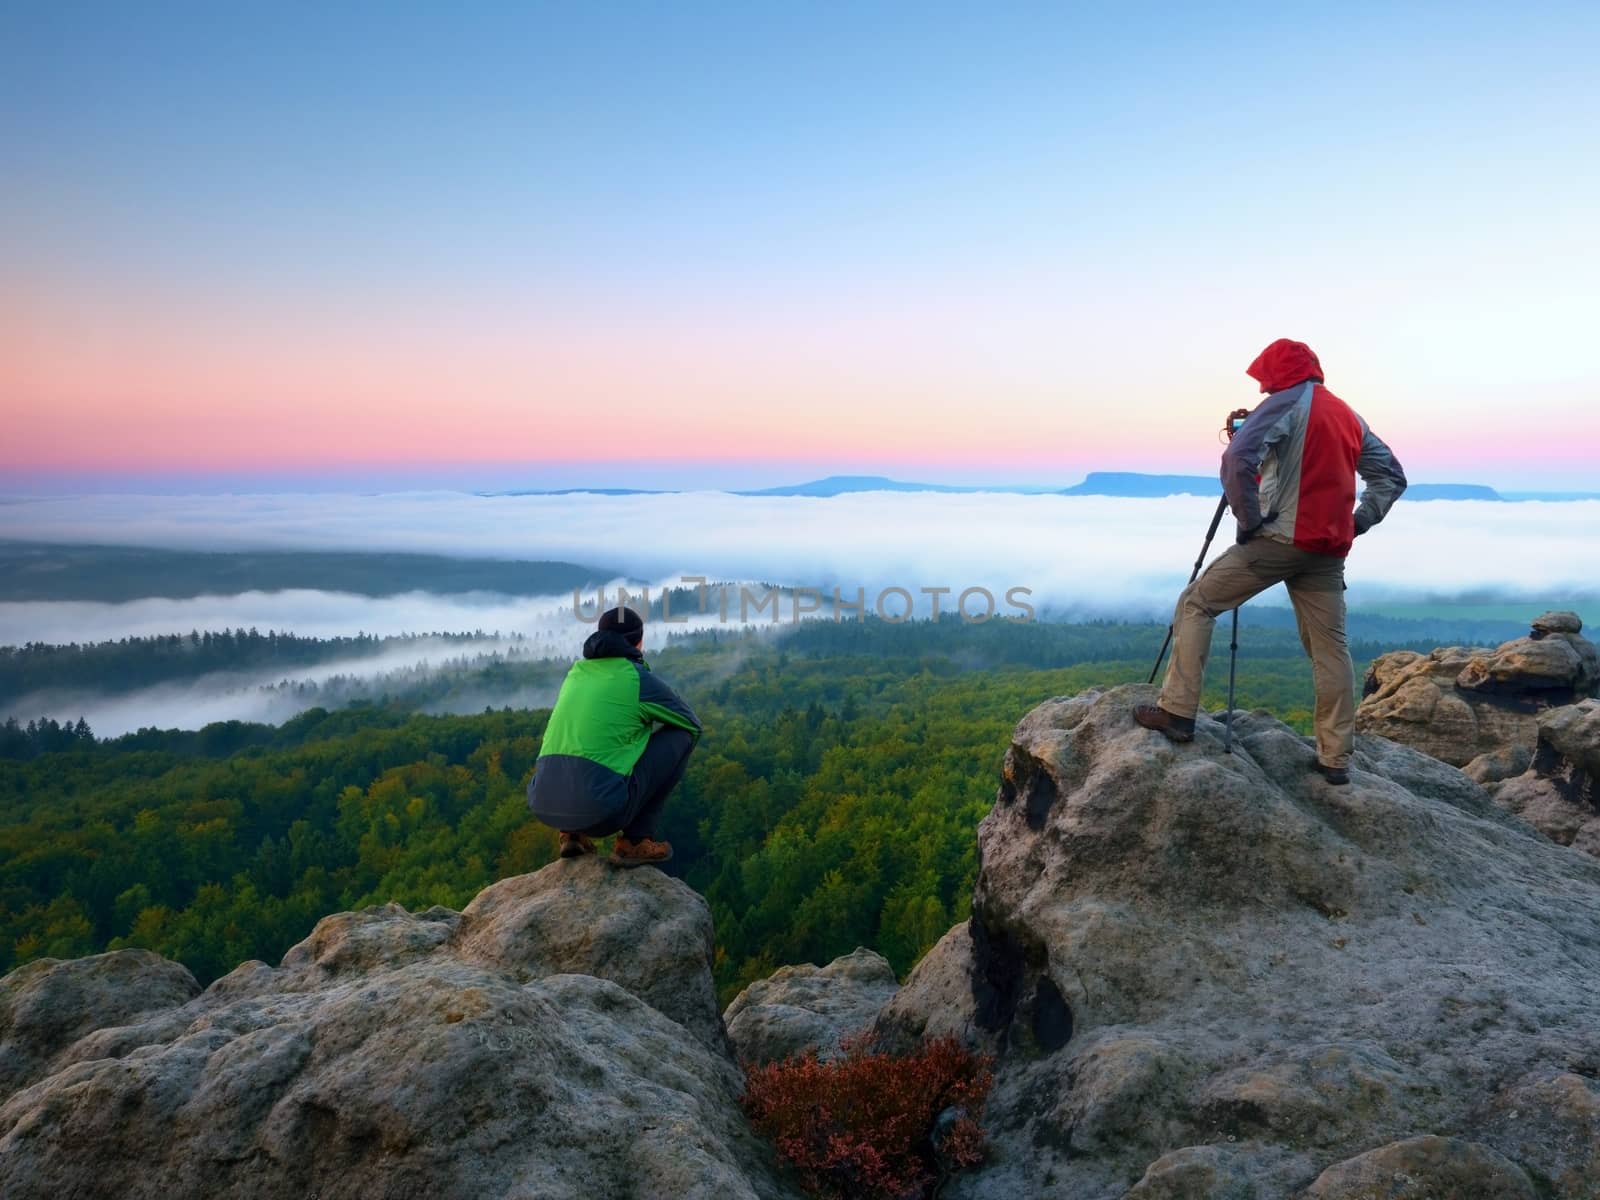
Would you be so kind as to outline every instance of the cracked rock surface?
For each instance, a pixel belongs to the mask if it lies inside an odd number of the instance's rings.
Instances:
[[[1131,710],[1151,689],[1127,687],[1044,702],[1016,727],[995,807],[980,827],[981,864],[969,928],[931,950],[879,1020],[886,1035],[968,1009],[973,1042],[998,1056],[988,1120],[996,1151],[985,1170],[953,1180],[944,1194],[961,1197],[1164,1198],[1550,1197],[1596,1200],[1600,1179],[1600,862],[1550,842],[1496,806],[1478,783],[1432,757],[1382,738],[1358,735],[1351,786],[1332,787],[1311,771],[1311,742],[1262,713],[1236,717],[1234,754],[1224,754],[1222,723],[1202,715],[1194,744],[1176,745],[1132,723]]]

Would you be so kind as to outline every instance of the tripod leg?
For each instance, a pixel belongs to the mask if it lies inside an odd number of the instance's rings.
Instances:
[[[1226,509],[1227,499],[1225,495],[1220,499],[1207,531],[1198,557],[1195,562],[1188,582],[1192,584],[1199,574],[1206,554],[1219,526],[1223,514]],[[1175,631],[1175,623],[1169,623],[1167,633],[1147,683],[1153,684],[1169,648]]]
[[[1237,607],[1232,610],[1232,629],[1230,645],[1230,660],[1227,705],[1225,716],[1225,752],[1232,754],[1232,717],[1235,699],[1235,673],[1238,644],[1238,631],[1239,611]]]
[[[1174,623],[1169,623],[1167,633],[1147,683],[1153,684],[1172,641],[1175,627]]]

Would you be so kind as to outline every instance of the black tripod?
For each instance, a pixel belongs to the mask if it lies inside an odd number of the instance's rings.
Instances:
[[[1230,645],[1230,659],[1227,710],[1225,716],[1225,752],[1231,754],[1231,719],[1234,703],[1236,659],[1238,646],[1238,607],[1232,609],[1232,633]],[[1217,508],[1209,525],[1202,547],[1189,578],[1190,585],[1198,577],[1204,560],[1227,506],[1227,497],[1219,498]],[[1147,682],[1153,684],[1173,638],[1176,623],[1169,623],[1166,636]]]

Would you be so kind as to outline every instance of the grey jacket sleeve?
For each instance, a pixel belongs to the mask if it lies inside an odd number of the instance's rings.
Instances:
[[[1229,507],[1242,531],[1254,529],[1265,519],[1260,508],[1258,478],[1262,461],[1268,447],[1283,436],[1287,426],[1287,418],[1303,389],[1296,386],[1271,395],[1252,412],[1228,444],[1222,455],[1220,477]]]
[[[640,709],[646,717],[689,731],[698,740],[702,727],[695,713],[672,688],[657,677],[647,668],[639,666],[640,687],[639,696]]]
[[[1384,442],[1371,432],[1363,421],[1363,440],[1357,466],[1358,473],[1366,485],[1354,515],[1355,534],[1359,535],[1381,521],[1394,503],[1407,487],[1407,480],[1401,465]]]

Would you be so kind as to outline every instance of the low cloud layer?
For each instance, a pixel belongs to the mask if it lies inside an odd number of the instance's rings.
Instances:
[[[1017,615],[1006,594],[1020,588],[1041,615],[1165,620],[1198,552],[1216,501],[1201,496],[1142,500],[1091,497],[869,493],[829,498],[752,498],[713,493],[652,496],[483,497],[440,493],[368,496],[94,497],[16,503],[1,509],[0,536],[45,541],[142,545],[185,549],[390,550],[615,564],[659,588],[690,576],[767,581],[855,598],[860,588],[870,613],[881,595],[891,616],[904,604],[884,590],[902,588],[928,613],[927,589],[948,588],[939,603],[948,612],[963,588],[988,588],[1001,615]],[[591,627],[572,617],[573,596],[515,597],[486,593],[436,595],[419,579],[419,591],[379,598],[309,589],[125,602],[0,603],[0,644],[91,642],[131,636],[251,627],[314,636],[480,631],[525,636],[524,654],[570,659]],[[1356,543],[1349,566],[1351,604],[1496,594],[1555,600],[1594,592],[1593,563],[1600,558],[1600,502],[1502,504],[1479,502],[1402,503],[1386,522]],[[284,678],[253,674],[206,678],[120,696],[41,693],[0,703],[19,717],[87,718],[101,736],[150,725],[194,727],[225,718],[280,721],[314,700],[274,686]],[[421,671],[495,647],[423,642],[374,657],[294,670],[293,681],[380,677],[387,671]],[[652,622],[646,646],[654,649],[672,632],[720,623],[715,597],[709,613],[672,628]],[[1231,543],[1232,525],[1226,518],[1210,554]],[[739,622],[739,588],[733,586],[727,620]],[[550,697],[528,696],[483,702],[548,703]],[[783,623],[795,618],[792,595],[779,608]],[[771,624],[768,607],[749,613],[756,623]],[[1264,602],[1285,602],[1278,588]]]
[[[507,557],[603,563],[655,580],[686,575],[763,580],[821,588],[946,587],[1032,588],[1036,603],[1082,615],[1149,616],[1167,612],[1198,551],[1215,502],[1206,496],[1135,499],[991,494],[861,493],[830,498],[740,497],[714,492],[635,496],[480,496],[445,492],[374,495],[285,495],[178,497],[75,497],[7,505],[0,529],[11,538],[201,549],[407,550],[468,557]],[[1357,543],[1350,560],[1351,601],[1496,592],[1536,595],[1592,591],[1600,540],[1600,502],[1407,502],[1402,498],[1386,522]],[[372,628],[402,612],[420,628],[504,627],[494,601],[453,598],[436,611],[424,599],[347,606],[335,619],[339,633]],[[307,632],[333,631],[326,612],[295,611],[282,592],[248,623]],[[1225,518],[1213,554],[1231,541],[1231,523]]]
[[[98,737],[115,736],[146,727],[194,729],[215,721],[238,720],[278,723],[317,703],[334,707],[354,697],[398,690],[439,673],[455,675],[481,669],[493,658],[566,661],[575,658],[592,628],[594,589],[584,594],[591,615],[587,624],[573,617],[572,596],[528,599],[478,594],[448,598],[415,593],[379,599],[341,593],[294,591],[113,604],[72,602],[0,604],[0,644],[94,642],[165,633],[250,628],[286,630],[305,636],[371,635],[387,636],[424,631],[520,634],[519,641],[418,639],[391,646],[378,653],[268,670],[227,671],[120,693],[64,688],[0,698],[0,721],[12,716],[23,723],[43,716],[67,722],[85,718]],[[552,690],[455,690],[440,711],[475,712],[490,706],[547,707],[555,698]],[[721,620],[714,608],[705,616],[691,610],[682,622],[650,624],[645,641],[646,651],[658,650],[672,634],[708,628]],[[793,604],[786,602],[781,611],[788,620]]]
[[[570,657],[593,628],[602,596],[607,608],[625,597],[637,609],[644,594],[658,599],[660,584],[624,585],[614,582],[559,596],[517,597],[491,593],[446,595],[412,592],[377,598],[348,593],[301,589],[179,599],[151,598],[132,602],[42,601],[0,603],[0,645],[91,643],[134,637],[253,629],[327,638],[363,634],[379,637],[434,633],[478,633],[524,637],[523,652],[535,657]],[[705,613],[692,601],[669,610],[670,622],[652,621],[645,636],[647,649],[663,645],[669,636],[720,625],[792,623],[799,615],[826,615],[832,604],[755,583],[707,586]],[[888,596],[883,603],[889,617],[901,616],[904,600]],[[995,615],[1020,615],[997,595]],[[983,600],[973,596],[968,610],[981,616]],[[931,598],[922,595],[918,614],[926,615]],[[870,594],[867,611],[872,613],[877,595]],[[718,599],[726,594],[726,613]],[[820,603],[817,614],[805,611]]]
[[[573,596],[524,598],[479,594],[439,597],[419,592],[376,600],[360,595],[300,590],[127,603],[34,602],[0,604],[0,646],[36,642],[95,642],[193,630],[274,629],[321,637],[362,634],[384,637],[421,631],[520,635],[519,640],[416,638],[367,654],[275,669],[230,670],[120,693],[66,687],[0,698],[0,720],[50,717],[65,723],[84,717],[99,737],[109,738],[150,726],[191,730],[222,720],[279,723],[318,703],[333,708],[353,699],[399,693],[441,673],[461,679],[496,660],[571,662],[594,627],[594,588],[584,594],[589,622],[573,618]],[[484,706],[549,707],[555,700],[554,688],[457,685],[436,707],[443,712],[482,712]],[[674,635],[714,626],[721,620],[714,603],[706,615],[691,609],[669,625],[653,621],[645,634],[645,651],[657,651]],[[791,596],[783,595],[780,611],[785,622],[795,613]],[[738,587],[734,587],[732,620],[738,619]],[[752,595],[765,595],[765,588],[751,584]]]
[[[41,601],[0,603],[0,645],[19,645],[27,642],[86,643],[135,636],[257,628],[313,637],[352,636],[363,633],[379,637],[434,632],[524,634],[540,640],[563,632],[570,639],[571,617],[559,620],[560,597],[526,599],[486,593],[443,596],[414,592],[379,598],[319,590],[295,589],[273,592],[253,591],[230,595],[176,599],[154,598],[118,604],[80,601]]]
[[[233,720],[279,723],[316,703],[334,705],[360,692],[362,683],[414,681],[440,671],[487,665],[490,656],[505,656],[508,645],[491,641],[449,642],[424,638],[374,654],[284,669],[219,672],[184,681],[161,684],[118,695],[67,689],[38,692],[11,700],[0,699],[0,718],[15,716],[20,722],[47,716],[63,722],[84,717],[98,737],[118,736],[144,727],[197,729],[211,722]],[[493,703],[551,704],[554,695],[540,694],[520,698],[500,697]],[[458,711],[481,711],[486,699],[474,696],[454,707]],[[301,685],[325,686],[338,685],[327,695]]]

